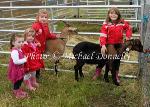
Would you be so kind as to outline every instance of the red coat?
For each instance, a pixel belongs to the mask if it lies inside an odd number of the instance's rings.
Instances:
[[[36,39],[39,43],[40,41],[41,46],[40,49],[42,53],[45,51],[46,44],[46,40],[49,39],[55,39],[56,38],[56,34],[50,33],[49,29],[48,24],[43,24],[39,22],[35,22],[32,24],[32,28],[36,31],[35,41]],[[42,30],[41,34],[38,33],[40,29]]]
[[[35,44],[32,45],[28,43],[25,43],[22,48],[23,53],[28,57],[27,60],[26,64],[25,62],[25,68],[27,69],[27,73],[29,71],[35,71],[39,69],[44,67],[44,63],[42,57],[42,55],[40,51],[36,45],[35,47]]]
[[[119,23],[115,24],[108,22],[109,23],[104,22],[101,28],[100,32],[101,34],[100,39],[100,43],[101,47],[102,45],[111,44],[123,43],[123,35],[124,31],[126,33],[126,37],[131,38],[132,34],[132,30],[128,22],[127,22],[123,20],[122,19]]]

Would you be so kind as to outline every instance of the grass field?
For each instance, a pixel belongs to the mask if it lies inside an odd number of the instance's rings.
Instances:
[[[38,89],[34,92],[29,92],[30,98],[28,99],[19,100],[15,99],[12,93],[11,87],[12,87],[10,83],[7,79],[7,70],[5,67],[1,67],[0,74],[0,103],[0,107],[140,107],[140,103],[141,99],[140,89],[138,83],[139,82],[135,80],[125,79],[121,78],[121,86],[117,87],[111,83],[105,83],[101,76],[98,80],[94,81],[91,80],[91,73],[85,74],[85,78],[79,82],[74,81],[74,73],[59,72],[59,76],[57,77],[55,76],[53,72],[44,71],[42,72],[42,76],[39,81],[40,85],[39,89]]]

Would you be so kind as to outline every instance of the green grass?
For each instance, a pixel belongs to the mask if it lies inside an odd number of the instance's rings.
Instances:
[[[0,107],[89,107],[138,107],[138,106],[140,102],[140,95],[141,97],[140,89],[138,86],[138,81],[129,79],[127,80],[122,78],[121,81],[121,86],[118,87],[112,84],[112,82],[108,83],[105,83],[101,77],[97,80],[92,82],[91,77],[92,77],[91,73],[85,73],[85,78],[77,82],[74,79],[74,73],[59,72],[59,76],[57,77],[55,76],[53,72],[48,72],[44,71],[42,72],[42,76],[39,81],[40,85],[40,87],[34,92],[30,92],[27,90],[29,92],[30,98],[28,99],[19,100],[15,99],[12,93],[11,84],[7,79],[7,69],[3,67],[1,67],[0,74],[0,103]]]

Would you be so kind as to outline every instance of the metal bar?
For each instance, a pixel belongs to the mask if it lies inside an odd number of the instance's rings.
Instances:
[[[12,2],[25,1],[32,1],[30,0],[15,0],[13,1],[4,1],[0,2],[1,3],[8,3]]]
[[[119,77],[128,78],[132,79],[136,79],[137,77],[133,75],[123,75],[119,74]],[[58,71],[68,72],[72,72],[73,73],[75,71],[71,70],[62,69],[58,69]],[[56,71],[54,69],[46,68],[44,69],[47,71]],[[7,67],[9,65],[7,64],[0,64],[1,65]],[[89,72],[85,72],[83,73],[87,73]]]
[[[3,20],[8,21],[6,20],[11,21],[35,21],[35,19],[31,18],[0,18],[0,20]]]
[[[0,32],[20,32],[20,33],[25,31],[23,30],[0,30]]]
[[[104,1],[87,1],[90,3],[104,3]],[[79,1],[83,3],[88,2],[86,1]]]
[[[74,22],[78,21],[79,23],[79,21],[86,22],[103,22],[106,20],[94,19],[49,19],[49,21],[61,21],[59,20],[66,21],[76,21]],[[11,20],[18,21],[25,21],[23,20],[28,21],[35,21],[35,19],[31,18],[0,18],[0,20],[9,20],[13,21]],[[141,20],[127,20],[125,21],[136,23],[141,23]]]
[[[104,10],[108,11],[110,9],[106,8],[106,9],[101,8],[97,9],[99,8],[86,8],[88,9],[83,8],[82,10]],[[126,9],[121,8],[118,10],[122,11],[126,10],[130,11],[128,10],[133,11],[134,9],[133,8],[129,9],[128,8]]]
[[[8,51],[0,51],[0,54],[10,54],[12,52]]]
[[[123,75],[119,74],[119,77],[128,78],[132,79],[136,79],[137,77],[138,76],[130,75]],[[69,72],[75,72],[72,70],[68,70],[62,69],[58,69],[58,71]],[[44,69],[47,71],[56,71],[54,69],[46,68]],[[7,64],[0,64],[1,65],[7,67],[9,65]],[[83,73],[87,73],[89,72],[85,72]]]
[[[7,10],[5,9],[3,10],[2,11],[2,12],[6,12],[10,11],[10,9],[8,9]],[[15,10],[19,10],[17,9],[11,9],[12,10],[14,11]]]
[[[0,9],[33,9],[48,8],[96,8],[94,7],[101,8],[106,8],[115,7],[122,8],[120,7],[125,8],[141,8],[141,6],[139,5],[85,5],[71,6],[59,6],[55,5],[57,6],[12,6],[14,7],[6,6],[1,6]]]
[[[94,12],[88,12],[81,15],[88,16],[94,16],[98,15],[100,18],[101,16],[100,15],[106,15],[106,13]],[[123,12],[122,16],[128,15],[129,16],[135,15],[131,13],[132,14],[128,14],[124,13]],[[104,17],[105,17],[106,16],[104,16]],[[136,17],[136,19],[137,19],[137,18]]]
[[[85,16],[91,18],[95,19],[99,19],[103,17],[98,16],[98,15],[94,17],[95,16],[89,16],[91,15],[87,16],[89,15],[83,15],[85,18]],[[127,18],[126,16],[126,20],[136,20],[136,18]],[[136,23],[135,21],[134,23]],[[139,21],[139,23],[140,23],[140,22]],[[91,24],[91,23],[90,22],[90,24]]]
[[[0,64],[1,66],[8,67],[8,64]]]
[[[9,43],[11,41],[0,41],[0,43]]]
[[[121,60],[122,63],[126,63],[135,64],[139,64],[139,62],[137,61],[131,61]]]
[[[85,35],[100,35],[102,33],[94,32],[78,32],[78,34]],[[25,31],[23,30],[13,30],[1,29],[0,32],[20,32],[20,33]],[[140,35],[133,34],[133,37],[140,37]],[[55,33],[62,33],[60,32],[52,32]]]

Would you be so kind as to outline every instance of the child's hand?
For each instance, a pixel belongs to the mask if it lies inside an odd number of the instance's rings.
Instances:
[[[24,41],[22,45],[28,44],[27,41]]]
[[[107,49],[105,45],[103,45],[101,49],[101,52],[104,56],[107,51]]]
[[[56,38],[60,38],[61,34],[57,34],[56,37]]]
[[[42,34],[42,29],[38,29],[40,30],[36,33],[39,35]]]
[[[130,40],[130,38],[126,37],[126,41]]]
[[[25,58],[25,59],[27,63],[28,56],[23,57]]]
[[[41,44],[39,42],[35,44],[38,46],[41,47]]]

